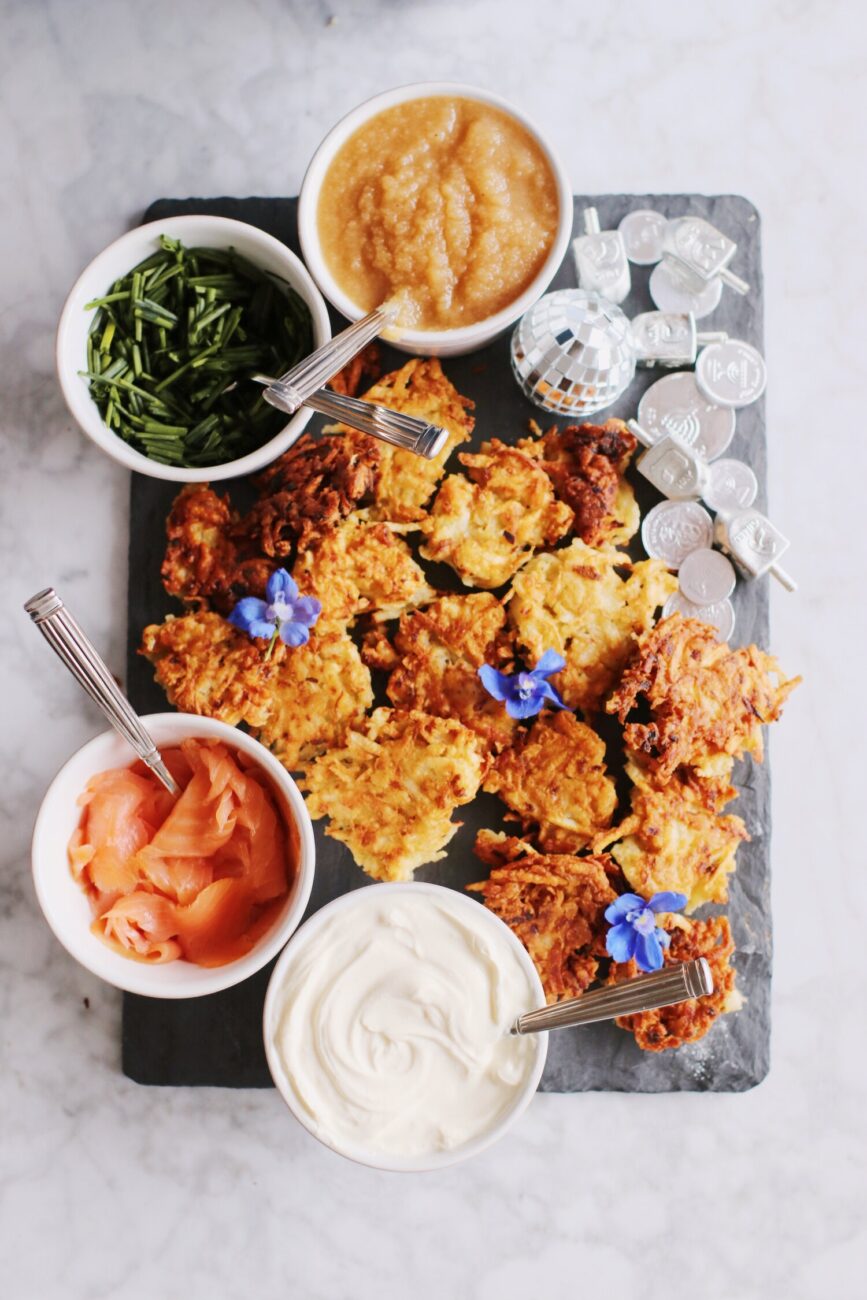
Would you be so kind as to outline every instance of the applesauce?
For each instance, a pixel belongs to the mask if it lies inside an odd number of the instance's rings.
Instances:
[[[435,96],[408,101],[379,113],[356,130],[336,153],[324,176],[317,208],[318,235],[324,260],[339,287],[365,312],[394,297],[400,305],[399,324],[412,329],[443,330],[472,324],[494,315],[518,297],[541,270],[556,235],[559,211],[556,178],[542,146],[513,116],[491,105],[461,97]]]

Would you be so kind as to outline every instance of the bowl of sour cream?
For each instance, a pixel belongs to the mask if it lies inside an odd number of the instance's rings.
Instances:
[[[279,958],[267,990],[263,1022],[265,1051],[274,1083],[293,1115],[314,1137],[338,1154],[374,1168],[406,1172],[438,1169],[470,1158],[503,1136],[529,1104],[538,1086],[547,1054],[547,1034],[513,1035],[508,1032],[518,1015],[544,1005],[543,989],[530,956],[507,926],[475,900],[436,884],[399,882],[362,887],[327,904],[301,927]]]

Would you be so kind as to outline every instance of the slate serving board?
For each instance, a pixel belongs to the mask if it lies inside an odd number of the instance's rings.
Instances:
[[[741,846],[728,908],[737,946],[738,985],[747,1000],[741,1012],[722,1018],[702,1042],[661,1054],[640,1052],[631,1036],[609,1023],[552,1034],[542,1090],[556,1092],[602,1091],[744,1091],[763,1079],[769,1066],[771,939],[769,883],[770,786],[767,761],[763,766],[741,763],[734,773],[740,794],[735,810],[747,823],[752,841]],[[234,989],[199,999],[164,1001],[125,994],[123,1017],[123,1071],[143,1085],[270,1086],[261,1039],[261,1013],[270,967]],[[598,209],[602,229],[614,228],[628,211],[647,206],[673,217],[687,212],[704,215],[739,244],[733,267],[752,287],[747,298],[725,288],[719,307],[703,324],[763,347],[763,308],[759,218],[754,206],[739,196],[655,195],[575,197],[576,231],[583,229],[581,210],[591,203]],[[128,691],[140,713],[164,711],[168,706],[148,664],[136,653],[142,627],[180,609],[163,591],[159,575],[164,546],[164,521],[177,486],[133,474],[131,489],[128,620]],[[522,396],[510,376],[507,335],[480,352],[443,363],[457,388],[476,402],[474,444],[494,435],[511,441],[524,433],[529,418],[550,422]],[[211,213],[247,221],[278,237],[297,253],[296,199],[218,199],[158,200],[144,215],[147,222],[187,213]],[[482,795],[456,815],[465,823],[450,844],[447,859],[417,872],[417,877],[458,888],[485,875],[471,849],[477,828],[502,826],[502,806],[494,796]],[[316,823],[317,863],[310,913],[338,894],[370,883],[343,845],[325,836],[321,822]],[[728,454],[750,461],[761,483],[758,507],[765,508],[766,450],[764,401],[738,412],[737,431]],[[768,597],[766,583],[739,582],[734,598],[737,617],[734,643],[768,645]],[[640,371],[626,395],[606,415],[631,416],[643,391],[665,371]],[[623,305],[628,317],[653,307],[646,288],[650,268],[632,267],[633,292]],[[660,498],[634,470],[631,474],[643,513]],[[572,256],[567,256],[553,286],[575,284]],[[243,507],[250,490],[242,481],[228,485],[234,499]],[[439,566],[434,585],[460,587],[453,575]],[[407,359],[393,353],[385,358],[389,368]]]

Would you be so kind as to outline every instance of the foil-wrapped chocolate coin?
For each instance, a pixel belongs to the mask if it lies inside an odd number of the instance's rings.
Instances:
[[[667,220],[661,213],[647,209],[638,209],[626,215],[620,223],[618,228],[622,237],[627,257],[633,263],[639,265],[651,265],[661,260]]]
[[[741,340],[730,339],[710,345],[699,354],[696,364],[695,377],[698,388],[708,401],[727,408],[740,408],[757,400],[764,391],[766,383],[766,369],[764,360],[759,352],[751,345]]]
[[[693,374],[689,372],[680,372],[664,377],[652,385],[641,398],[638,409],[638,422],[656,440],[673,433],[697,451],[707,461],[714,460],[726,450],[734,434],[736,419],[734,410],[708,402],[697,388]]]
[[[746,463],[736,459],[723,458],[714,462],[709,468],[703,492],[704,501],[717,513],[727,513],[753,505],[758,492],[758,480],[753,470]]]
[[[691,312],[697,321],[712,313],[719,303],[722,292],[722,282],[717,278],[709,281],[698,288],[695,283],[686,280],[675,264],[668,260],[661,260],[650,274],[648,286],[651,298],[659,309],[666,312],[683,313]]]
[[[678,591],[671,595],[665,603],[662,610],[663,617],[668,617],[677,612],[686,618],[695,618],[707,623],[715,628],[721,641],[729,641],[734,632],[735,622],[734,609],[730,600],[726,599],[714,604],[703,606],[695,604]]]
[[[641,536],[644,549],[650,557],[661,560],[675,572],[689,554],[697,549],[711,547],[713,539],[713,520],[700,504],[693,501],[663,501],[651,509],[644,517],[641,528]]]
[[[700,606],[706,606],[718,603],[731,595],[736,585],[736,573],[733,565],[722,553],[709,547],[703,547],[693,551],[684,558],[678,573],[680,591],[687,599]]]

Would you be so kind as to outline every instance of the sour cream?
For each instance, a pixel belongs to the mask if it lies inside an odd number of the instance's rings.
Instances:
[[[476,901],[432,885],[406,885],[364,887],[312,922],[291,943],[275,972],[276,993],[269,991],[272,1071],[290,1106],[316,1136],[339,1151],[354,1157],[420,1157],[455,1151],[490,1132],[528,1097],[542,1064],[537,1036],[513,1036],[508,1031],[516,1016],[541,1004],[540,988],[527,958],[507,930]]]

